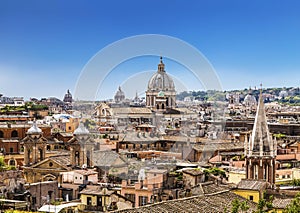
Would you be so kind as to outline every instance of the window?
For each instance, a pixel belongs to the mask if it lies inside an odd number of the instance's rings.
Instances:
[[[49,167],[52,167],[53,165],[53,163],[51,161],[49,164]]]
[[[290,175],[288,173],[287,178],[290,178]]]
[[[51,202],[52,198],[53,191],[48,191],[49,202],[50,200]]]
[[[10,153],[13,153],[14,151],[13,147],[10,147]]]
[[[249,197],[249,200],[253,201],[253,196],[251,194]]]
[[[32,197],[32,205],[35,206],[36,204],[36,197]]]
[[[11,133],[11,137],[18,137],[18,133],[17,130],[13,130]]]
[[[286,178],[285,177],[285,175],[282,175],[282,179]]]
[[[4,136],[4,135],[3,131],[0,131],[0,138],[3,138]]]
[[[97,206],[103,206],[102,201],[102,196],[97,196]]]
[[[133,202],[134,206],[135,204],[135,194],[129,194],[125,193],[125,197],[129,200]]]
[[[15,161],[16,160],[12,159],[10,160],[9,161],[9,165],[11,166],[15,166]]]
[[[148,197],[146,196],[139,196],[139,206],[143,206],[147,204]]]
[[[92,205],[92,201],[91,197],[87,197],[87,205]]]

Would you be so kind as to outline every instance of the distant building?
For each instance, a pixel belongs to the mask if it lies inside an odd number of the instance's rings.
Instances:
[[[67,172],[63,172],[61,173],[62,177],[62,183],[83,184],[89,184],[87,183],[97,184],[98,180],[98,172],[94,171],[96,170],[88,169],[83,169],[81,170],[75,170]]]
[[[132,201],[135,207],[142,206],[154,201],[156,195],[160,194],[166,180],[167,171],[165,170],[156,169],[152,169],[146,172],[142,169],[140,171],[139,177],[139,181],[132,184],[130,180],[124,180],[122,181],[122,185],[121,194],[127,198]]]
[[[257,105],[257,101],[255,97],[252,93],[251,87],[249,90],[249,93],[245,96],[244,101],[245,102],[243,102],[246,107],[252,107]]]
[[[23,106],[25,105],[24,98],[22,97],[6,97],[1,95],[0,98],[0,107],[1,105],[4,106]]]
[[[83,189],[80,193],[81,197],[80,198],[83,204],[85,213],[86,212],[105,212],[113,210],[125,210],[126,212],[126,209],[132,208],[132,202],[125,197],[112,190],[107,190],[109,189],[105,188],[102,189],[98,187],[97,189]]]

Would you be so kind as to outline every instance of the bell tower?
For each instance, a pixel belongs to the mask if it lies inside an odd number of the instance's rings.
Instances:
[[[83,123],[80,123],[77,129],[74,131],[73,135],[74,135],[68,142],[70,148],[71,154],[71,163],[72,167],[81,167],[84,165],[88,167],[92,167],[92,160],[94,149],[94,144],[95,146],[93,139],[92,139],[89,131],[84,127]]]
[[[28,129],[27,134],[26,132],[27,136],[23,139],[24,147],[24,165],[27,166],[34,164],[45,159],[45,155],[47,142],[47,139],[43,137],[43,133],[41,129],[37,126],[36,121],[34,121],[32,127]]]
[[[253,130],[251,135],[249,139],[245,138],[245,145],[246,167],[246,178],[249,179],[265,180],[273,185],[275,182],[275,171],[276,169],[275,164],[275,160],[277,153],[277,146],[276,139],[273,141],[272,137],[269,132],[265,111],[264,104],[262,96],[262,92],[260,91],[259,101],[256,114]]]

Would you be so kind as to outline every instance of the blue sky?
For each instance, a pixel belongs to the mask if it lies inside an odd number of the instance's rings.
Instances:
[[[265,87],[299,86],[300,80],[300,24],[299,1],[242,1],[238,0],[200,1],[192,0],[186,1],[180,0],[160,1],[156,0],[146,1],[135,0],[121,1],[65,1],[53,0],[35,1],[29,0],[25,1],[1,0],[0,5],[0,92],[6,96],[43,97],[55,96],[62,98],[67,89],[73,91],[81,71],[86,63],[100,50],[113,42],[126,37],[143,34],[164,34],[182,39],[200,50],[214,67],[225,90],[258,86],[262,82]],[[158,62],[158,58],[150,57],[122,64],[115,69],[121,72],[127,72],[133,75],[143,71],[155,70]],[[103,91],[99,98],[108,98],[113,96],[119,85],[124,84],[124,79],[120,75],[112,73],[110,79],[100,91]],[[168,72],[179,79],[183,79],[186,75],[181,72],[182,67],[166,59],[165,63]],[[202,89],[200,84],[185,79],[186,88],[193,90]],[[138,88],[138,93],[142,95],[142,88]],[[128,97],[133,96],[129,91]]]

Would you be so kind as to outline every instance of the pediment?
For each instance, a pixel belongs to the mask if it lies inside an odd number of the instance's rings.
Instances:
[[[70,169],[67,166],[67,164],[63,163],[60,162],[51,158],[48,158],[44,160],[35,164],[30,166],[31,168],[40,169],[51,169],[55,170],[55,169],[68,171]]]
[[[36,140],[27,135],[22,141],[22,142],[27,143],[36,143],[34,142],[41,143],[47,143],[48,140],[44,137],[43,136],[41,137],[36,141],[34,141]]]

